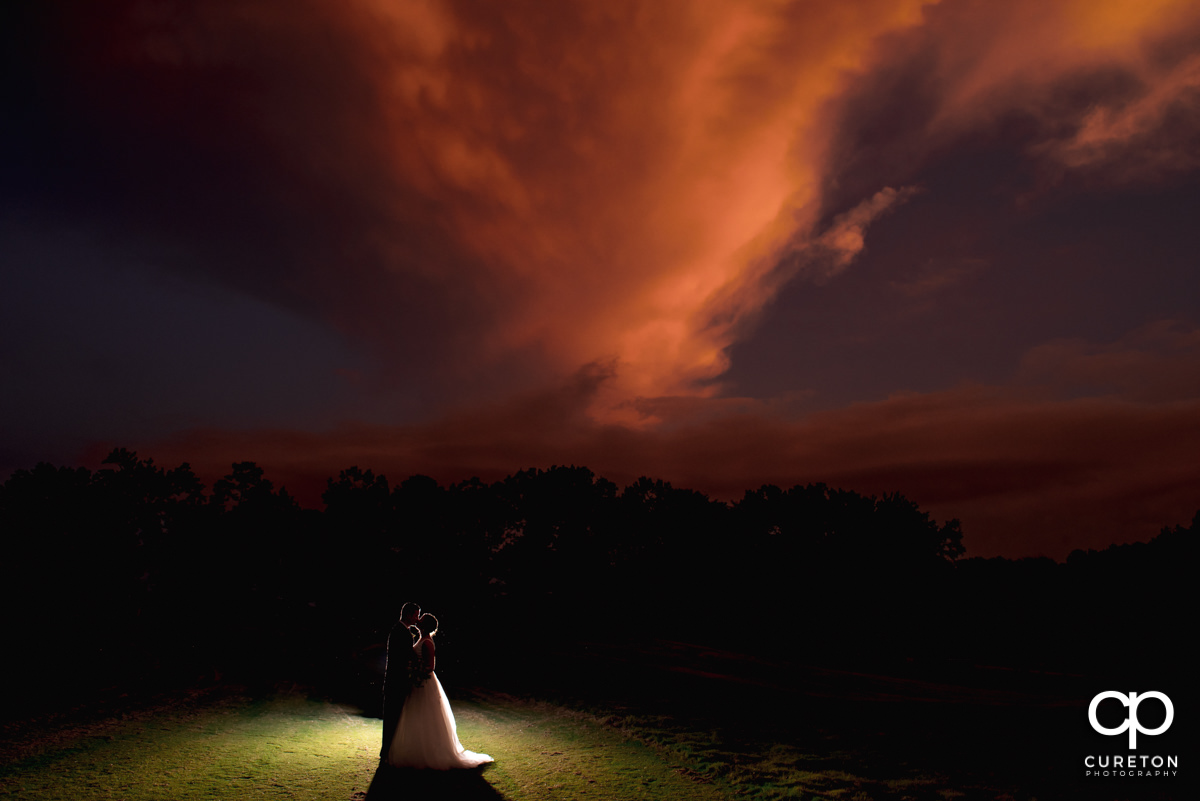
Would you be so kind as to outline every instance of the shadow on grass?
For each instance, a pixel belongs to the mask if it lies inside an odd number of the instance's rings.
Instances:
[[[365,796],[365,801],[410,801],[414,799],[448,799],[468,801],[510,801],[484,779],[483,772],[486,767],[470,770],[427,770],[396,768],[380,763]]]

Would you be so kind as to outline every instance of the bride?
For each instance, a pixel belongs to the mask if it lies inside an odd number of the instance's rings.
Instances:
[[[413,647],[423,678],[413,689],[404,703],[395,736],[388,751],[387,762],[395,767],[430,768],[444,770],[456,768],[473,768],[493,761],[492,757],[466,750],[458,740],[455,719],[447,698],[434,672],[435,652],[433,637],[438,627],[438,621],[433,615],[425,614],[416,621],[421,637]]]

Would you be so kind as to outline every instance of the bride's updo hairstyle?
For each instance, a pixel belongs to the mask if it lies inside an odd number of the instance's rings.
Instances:
[[[438,631],[438,620],[433,614],[425,613],[418,619],[417,624],[422,633],[431,637]]]

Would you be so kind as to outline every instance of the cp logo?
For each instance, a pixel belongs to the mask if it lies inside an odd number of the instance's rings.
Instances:
[[[1089,722],[1094,730],[1105,735],[1117,735],[1127,730],[1129,731],[1129,749],[1135,749],[1137,733],[1140,732],[1147,735],[1158,735],[1167,730],[1173,722],[1174,711],[1172,703],[1166,694],[1156,691],[1141,693],[1131,692],[1127,695],[1114,691],[1106,691],[1098,694],[1092,699],[1088,711]],[[1129,709],[1129,717],[1117,728],[1104,728],[1097,720],[1097,708],[1101,701],[1109,698],[1117,699]],[[1165,721],[1156,729],[1146,729],[1139,724],[1137,714],[1138,703],[1147,698],[1156,698],[1162,702],[1166,710]]]

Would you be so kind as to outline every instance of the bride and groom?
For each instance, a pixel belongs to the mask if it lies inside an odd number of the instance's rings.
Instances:
[[[438,627],[437,619],[432,614],[422,614],[418,604],[406,602],[401,611],[401,616],[388,638],[384,685],[384,714],[382,760],[395,767],[440,769],[471,768],[493,761],[490,756],[467,751],[458,740],[455,719],[447,698],[434,671],[435,655],[434,637]]]

